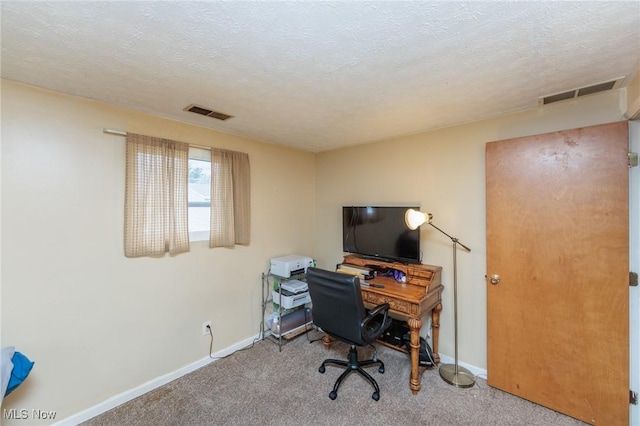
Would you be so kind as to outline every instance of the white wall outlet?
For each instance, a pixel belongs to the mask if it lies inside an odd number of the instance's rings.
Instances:
[[[205,322],[202,325],[202,335],[209,335],[210,333],[210,327],[212,332],[212,321],[210,320]]]

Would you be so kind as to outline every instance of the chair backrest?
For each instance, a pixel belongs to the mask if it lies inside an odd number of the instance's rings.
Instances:
[[[360,345],[369,344],[363,338],[361,324],[367,313],[363,303],[359,280],[356,276],[324,270],[317,268],[307,268],[307,282],[312,303],[312,312],[313,322],[324,331],[330,335],[351,344]]]

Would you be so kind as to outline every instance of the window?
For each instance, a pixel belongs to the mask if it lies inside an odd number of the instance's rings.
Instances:
[[[202,241],[209,240],[210,226],[211,202],[211,151],[205,149],[189,147],[188,172],[188,215],[189,241]]]
[[[248,154],[214,148],[206,149],[190,147],[184,143],[131,133],[127,133],[125,201],[125,257],[132,257],[187,252],[191,241],[209,241],[209,247],[232,246],[236,244],[248,245],[250,233],[250,175]]]

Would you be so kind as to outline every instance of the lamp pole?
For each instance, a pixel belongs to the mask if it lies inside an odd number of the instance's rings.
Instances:
[[[455,362],[453,365],[449,364],[444,364],[440,366],[439,371],[441,377],[448,383],[457,387],[465,388],[472,387],[475,383],[475,377],[470,371],[465,368],[458,365],[458,329],[457,306],[457,246],[462,247],[465,251],[470,252],[470,248],[461,243],[457,238],[451,236],[439,228],[429,221],[428,223],[437,230],[451,239],[453,251],[453,265],[454,273],[453,277],[454,283],[454,346]]]

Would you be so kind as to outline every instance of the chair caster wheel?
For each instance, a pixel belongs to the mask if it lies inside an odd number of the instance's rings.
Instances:
[[[376,401],[378,401],[380,397],[378,392],[374,392],[372,395],[372,399]]]
[[[326,370],[325,371],[325,366],[323,365],[321,365],[318,370],[320,373],[324,374]]]
[[[335,400],[337,397],[337,392],[333,391],[332,390],[329,394],[329,398],[332,400]]]
[[[384,374],[385,370],[386,369],[382,366],[380,366],[378,370],[379,373]]]

